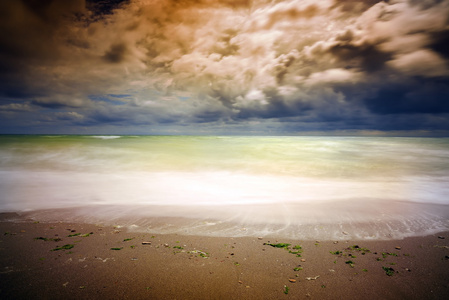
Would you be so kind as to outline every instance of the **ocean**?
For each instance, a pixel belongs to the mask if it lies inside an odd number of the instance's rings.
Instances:
[[[0,212],[18,212],[40,221],[76,221],[123,226],[136,231],[223,236],[280,236],[302,239],[385,239],[428,234],[449,229],[449,138],[351,137],[281,137],[237,136],[149,136],[39,135],[1,135],[0,140]]]

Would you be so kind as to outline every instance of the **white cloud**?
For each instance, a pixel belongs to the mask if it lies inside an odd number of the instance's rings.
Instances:
[[[0,105],[0,111],[16,111],[20,112],[21,111],[32,111],[32,106],[28,103],[9,103],[11,104]]]
[[[312,74],[306,81],[306,85],[312,85],[328,83],[354,83],[359,79],[360,75],[353,72],[352,71],[339,68],[329,69],[322,72],[317,72]]]
[[[427,50],[419,50],[414,52],[397,56],[397,57],[389,62],[390,65],[395,68],[401,72],[410,76],[424,76],[428,77],[441,76],[448,76],[449,72],[448,63],[440,56],[434,52]]]

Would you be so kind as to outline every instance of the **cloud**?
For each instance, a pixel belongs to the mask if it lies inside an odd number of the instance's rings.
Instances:
[[[409,79],[409,82],[399,82],[382,87],[371,97],[366,97],[365,102],[368,109],[377,114],[440,114],[449,113],[449,102],[446,100],[449,99],[449,80],[432,80],[421,78],[419,79]]]
[[[324,71],[311,74],[307,80],[305,84],[311,85],[331,83],[342,83],[358,81],[358,74],[346,69],[338,68],[333,69],[329,69]]]
[[[419,76],[430,77],[449,76],[449,69],[446,61],[441,57],[437,54],[431,51],[422,49],[417,51],[410,53],[399,55],[388,63],[395,68],[400,72],[409,76]]]
[[[276,1],[254,0],[151,1],[143,0],[117,1],[23,1],[1,2],[0,35],[0,107],[29,107],[40,112],[46,119],[95,128],[104,124],[127,127],[162,124],[183,128],[203,124],[233,128],[238,124],[269,124],[282,130],[299,130],[303,126],[310,130],[328,130],[332,128],[370,130],[405,129],[407,124],[416,129],[416,114],[431,120],[430,114],[437,114],[440,121],[422,122],[423,127],[447,129],[447,123],[440,120],[447,111],[448,57],[449,1],[425,1],[325,0],[321,1],[297,0]],[[401,115],[401,122],[384,122],[388,115]],[[20,109],[9,109],[9,113],[20,114]],[[110,95],[128,95],[117,99]],[[28,114],[27,118],[40,119]]]
[[[10,104],[0,105],[0,111],[16,111],[20,112],[27,111],[31,111],[32,109],[31,105],[28,103],[8,103]]]

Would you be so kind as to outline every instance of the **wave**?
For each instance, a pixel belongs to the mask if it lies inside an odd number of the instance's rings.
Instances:
[[[123,137],[121,136],[90,136],[91,138],[106,139],[115,139]]]

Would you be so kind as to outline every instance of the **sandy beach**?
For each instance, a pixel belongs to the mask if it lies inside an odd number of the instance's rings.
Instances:
[[[446,299],[449,295],[449,231],[422,237],[412,237],[401,240],[373,240],[307,241],[283,239],[275,237],[209,237],[186,235],[169,235],[129,232],[124,228],[80,223],[48,223],[22,218],[14,213],[1,213],[0,226],[0,299],[204,299],[304,299]]]

